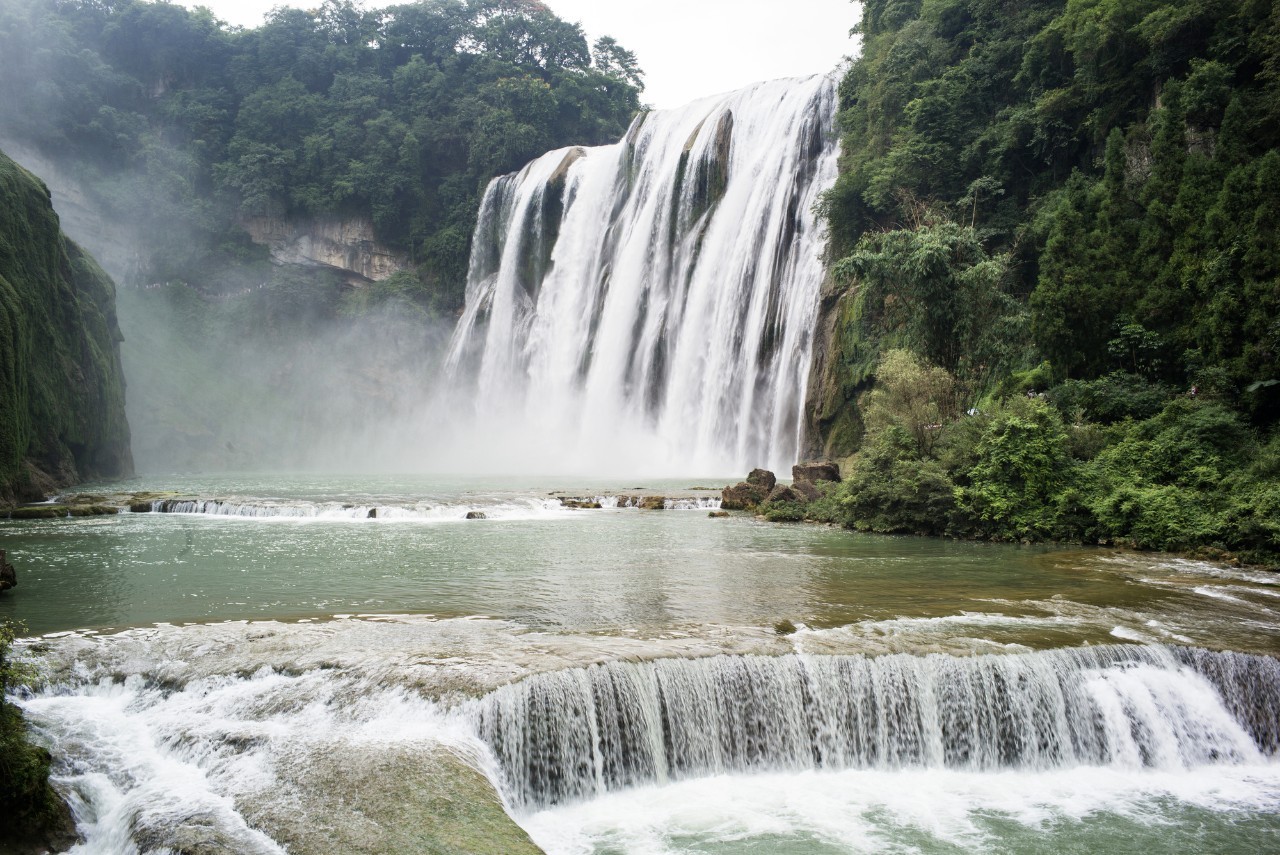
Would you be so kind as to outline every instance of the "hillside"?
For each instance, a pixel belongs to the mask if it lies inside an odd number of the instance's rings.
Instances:
[[[842,175],[825,201],[835,258],[825,300],[811,388],[810,452],[854,459],[840,518],[854,527],[1002,538],[1122,542],[1152,548],[1223,549],[1275,557],[1280,511],[1280,198],[1280,7],[1256,0],[1046,0],[1014,4],[989,0],[869,0],[860,26],[865,49],[842,84]]]

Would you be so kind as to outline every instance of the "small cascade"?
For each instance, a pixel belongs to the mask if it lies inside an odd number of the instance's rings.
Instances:
[[[560,471],[737,472],[759,465],[788,468],[797,458],[825,241],[814,206],[836,177],[836,74],[770,82],[674,110],[642,114],[616,146],[554,150],[516,173],[493,180],[485,194],[473,243],[465,312],[454,334],[447,363],[452,392],[475,404],[476,426],[466,428],[467,440],[483,448],[487,464]]]
[[[536,808],[590,798],[629,786],[729,773],[829,769],[945,768],[979,772],[1004,769],[1045,770],[1082,766],[1179,770],[1209,765],[1255,763],[1280,751],[1280,664],[1271,658],[1179,648],[1116,646],[962,658],[943,655],[839,656],[741,656],[610,663],[540,675],[503,688],[477,702],[471,711],[479,735],[491,748],[504,773],[509,799],[522,808]]]

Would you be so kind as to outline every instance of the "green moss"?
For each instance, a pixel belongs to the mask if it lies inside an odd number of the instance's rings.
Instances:
[[[114,285],[96,263],[62,235],[46,186],[0,152],[0,501],[39,496],[45,490],[81,479],[129,474],[132,468],[119,350],[120,332],[116,321]]]
[[[28,742],[26,724],[20,710],[5,699],[9,689],[25,684],[31,675],[23,665],[10,659],[11,645],[17,635],[26,630],[24,625],[7,622],[0,623],[0,852],[64,850],[74,836],[74,825],[66,805],[53,790],[49,782],[51,756],[47,750]]]

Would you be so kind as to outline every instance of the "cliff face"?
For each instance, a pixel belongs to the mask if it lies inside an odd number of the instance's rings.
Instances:
[[[268,246],[276,263],[330,268],[366,281],[381,281],[398,272],[410,269],[409,259],[377,242],[371,221],[360,218],[331,218],[308,221],[295,221],[262,217],[248,220],[243,224],[254,242]]]
[[[133,472],[119,344],[121,339],[116,317],[114,284],[93,259],[63,235],[46,186],[0,152],[0,502],[34,498],[65,485],[92,478],[124,476]]]

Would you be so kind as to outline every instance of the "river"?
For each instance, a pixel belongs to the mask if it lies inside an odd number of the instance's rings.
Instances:
[[[712,519],[707,479],[597,484],[525,477],[487,480],[250,476],[153,480],[86,487],[93,492],[170,490],[191,503],[157,502],[159,512],[0,523],[0,543],[20,572],[20,586],[0,601],[0,618],[24,619],[34,636],[23,644],[48,683],[21,703],[56,759],[56,784],[70,796],[85,841],[76,853],[463,851],[581,853],[1110,852],[1260,852],[1280,849],[1280,632],[1280,579],[1266,572],[1118,550],[982,544],[857,534],[823,526],[770,524],[744,514]],[[673,497],[665,511],[610,506],[653,495]],[[566,508],[564,495],[599,501],[601,509]]]

